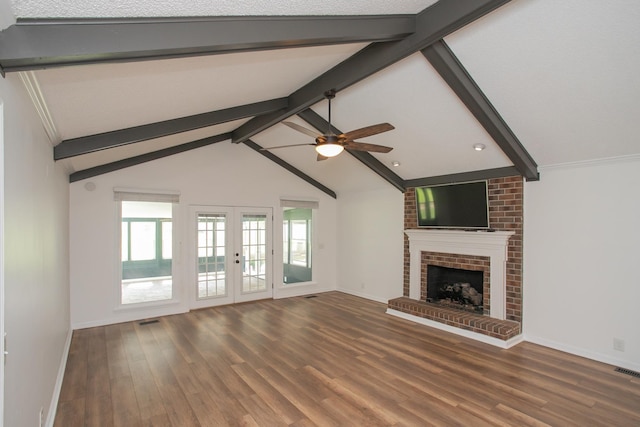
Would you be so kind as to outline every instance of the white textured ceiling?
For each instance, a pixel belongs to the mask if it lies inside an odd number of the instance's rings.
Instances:
[[[537,162],[546,165],[636,154],[640,152],[640,36],[640,2],[633,0],[598,1],[592,0],[522,0],[512,2],[445,39],[448,44]]]
[[[57,17],[68,18],[97,17],[165,17],[188,16],[235,16],[262,15],[335,15],[416,14],[437,0],[348,0],[308,0],[288,1],[260,0],[243,1],[233,0],[112,0],[106,1],[84,0],[65,1],[47,0],[13,0],[16,16],[27,18]]]
[[[444,39],[529,153],[540,166],[640,154],[640,2],[633,0],[514,0]],[[362,48],[361,43],[132,63],[68,67],[35,72],[61,138],[66,139],[286,96]],[[365,142],[393,146],[392,153],[373,155],[388,166],[395,160],[402,164],[392,170],[405,179],[420,178],[508,166],[512,164],[422,55],[418,53],[338,93],[333,103],[333,124],[343,132],[381,122],[391,122],[396,130],[368,138]],[[412,14],[421,11],[435,1],[229,1],[69,2],[16,0],[14,4],[17,17],[34,18],[237,15]],[[278,156],[339,193],[388,184],[349,155],[317,163],[312,147],[305,146],[274,151]],[[72,170],[79,170],[234,129],[241,121],[65,160]],[[311,138],[278,124],[251,139],[264,147],[310,142]],[[326,100],[311,107],[326,119]],[[488,146],[483,152],[473,151],[472,144],[479,142]],[[290,119],[310,128],[299,119]]]
[[[49,107],[53,112],[61,138],[65,139],[88,135],[243,105],[286,96],[317,76],[355,53],[365,45],[356,44],[266,51],[128,63],[55,68],[35,72]]]

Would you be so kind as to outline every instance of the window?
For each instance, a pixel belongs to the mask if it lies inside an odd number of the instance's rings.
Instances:
[[[286,263],[310,268],[311,254],[310,242],[311,236],[310,230],[311,222],[311,209],[291,209],[287,214],[308,216],[308,218],[302,219],[291,219],[285,220],[284,226],[287,228],[286,235],[289,236],[287,244],[287,253],[288,259],[283,260]]]
[[[173,216],[174,196],[125,192],[115,191],[115,199],[120,202],[120,229],[121,242],[120,259],[121,263],[120,304],[124,305],[162,301],[173,299],[172,261],[173,251]]]
[[[307,282],[312,280],[312,258],[313,236],[313,210],[318,207],[316,202],[287,201],[284,200],[280,202],[283,207],[283,280],[284,284]]]

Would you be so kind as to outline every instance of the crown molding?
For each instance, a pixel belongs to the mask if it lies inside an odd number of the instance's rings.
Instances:
[[[48,137],[53,146],[57,145],[61,140],[54,121],[46,102],[36,76],[33,71],[18,72],[19,76],[28,93],[31,100],[36,109]]]

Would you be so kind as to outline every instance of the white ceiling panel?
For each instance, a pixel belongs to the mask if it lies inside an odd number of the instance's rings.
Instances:
[[[392,152],[385,154],[373,154],[388,167],[395,159],[402,164],[393,170],[405,179],[409,179],[494,168],[513,165],[464,105],[444,82],[422,54],[414,54],[406,59],[339,93],[333,104],[334,123],[342,132],[381,122],[388,122],[396,127],[393,131],[367,138],[366,142],[394,147]],[[483,144],[488,148],[481,152],[474,151],[473,145],[477,143]]]
[[[640,150],[640,53],[640,2],[634,0],[600,1],[568,0],[520,0],[511,3],[446,38],[449,45],[539,165],[547,165],[634,154]]]
[[[72,171],[79,171],[133,157],[198,140],[205,138],[230,132],[248,120],[244,119],[204,128],[169,136],[122,146],[82,155],[64,160],[72,169]]]
[[[301,86],[362,48],[361,44],[289,49],[142,62],[55,68],[35,72],[59,133],[63,140],[207,112],[286,96]]]

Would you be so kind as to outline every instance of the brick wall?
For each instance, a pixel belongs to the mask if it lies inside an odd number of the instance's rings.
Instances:
[[[517,175],[513,177],[499,178],[488,180],[489,216],[490,227],[496,230],[516,232],[509,240],[508,253],[508,259],[506,269],[506,319],[522,322],[522,278],[523,236],[523,179]],[[405,229],[417,229],[417,215],[414,188],[409,188],[405,193],[404,219],[405,223]],[[404,243],[403,295],[409,297],[409,266],[410,262],[408,238],[405,234]],[[485,291],[484,296],[488,298],[488,292]]]

